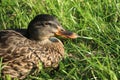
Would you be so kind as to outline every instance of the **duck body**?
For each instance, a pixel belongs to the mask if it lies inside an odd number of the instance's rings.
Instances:
[[[64,48],[62,42],[56,38],[54,38],[54,37],[45,41],[32,41],[28,39],[22,35],[12,30],[2,30],[4,31],[0,31],[0,57],[4,58],[3,59],[4,69],[3,67],[2,74],[4,75],[9,74],[12,78],[16,77],[20,79],[22,79],[26,77],[29,73],[34,68],[38,69],[39,65],[38,67],[39,62],[42,62],[45,68],[46,67],[57,67],[59,62],[62,58],[64,55]]]
[[[60,35],[67,38],[76,38],[76,34],[64,30],[55,18],[51,15],[45,14],[40,14],[42,15],[38,15],[32,20],[31,21],[28,26],[28,29],[7,30],[1,30],[0,33],[0,58],[2,58],[3,68],[1,74],[2,72],[2,78],[5,78],[6,75],[10,75],[12,79],[13,78],[23,79],[28,75],[34,73],[34,71],[38,70],[39,68],[39,63],[42,63],[44,68],[48,67],[53,68],[59,67],[58,66],[59,62],[64,58],[64,46],[62,42],[54,36],[56,35]]]

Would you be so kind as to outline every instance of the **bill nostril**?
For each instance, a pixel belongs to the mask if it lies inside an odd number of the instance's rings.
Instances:
[[[61,29],[61,31],[66,31],[62,29]]]
[[[63,34],[66,35],[72,35],[74,33],[69,31],[64,31]]]
[[[65,29],[60,29],[61,32],[65,31]]]

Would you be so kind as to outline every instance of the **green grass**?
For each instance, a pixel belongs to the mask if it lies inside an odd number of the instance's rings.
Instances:
[[[64,39],[64,43],[66,52],[66,56],[64,60],[60,62],[60,65],[58,70],[54,70],[52,73],[47,71],[43,69],[38,76],[31,76],[26,79],[27,80],[33,79],[38,80],[120,80],[120,1],[118,0],[2,0],[2,4],[0,1],[0,29],[17,28],[27,28],[27,26],[30,21],[35,15],[43,13],[51,14],[56,16],[59,20],[65,29],[75,32],[81,36],[80,38],[74,40],[70,40]]]

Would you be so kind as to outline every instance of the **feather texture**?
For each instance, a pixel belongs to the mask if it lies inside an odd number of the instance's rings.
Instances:
[[[44,67],[57,67],[60,60],[63,58],[64,54],[64,49],[63,45],[59,39],[55,38],[57,41],[53,41],[49,39],[48,39],[44,41],[38,41],[30,40],[25,37],[19,33],[12,30],[2,30],[4,31],[0,31],[0,57],[4,58],[3,59],[4,69],[3,67],[2,74],[4,75],[9,74],[11,77],[16,78],[22,79],[26,77],[32,69],[33,68],[38,68],[38,63],[41,62],[43,63]]]

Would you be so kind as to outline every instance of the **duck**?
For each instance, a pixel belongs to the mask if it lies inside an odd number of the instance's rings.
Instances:
[[[13,79],[17,78],[17,79],[21,80],[25,79],[28,75],[31,75],[33,70],[36,71],[37,71],[39,67],[39,63],[42,63],[43,67],[46,68],[55,68],[59,66],[59,62],[63,59],[64,59],[65,53],[64,45],[63,44],[56,36],[60,36],[66,38],[74,39],[78,37],[79,36],[75,33],[70,31],[65,30],[59,22],[55,16],[48,14],[38,14],[32,19],[28,25],[28,28],[23,30],[22,29],[10,30],[1,30],[0,33],[0,57],[2,60],[3,67],[1,73],[3,79],[5,79],[6,75],[8,75]]]

